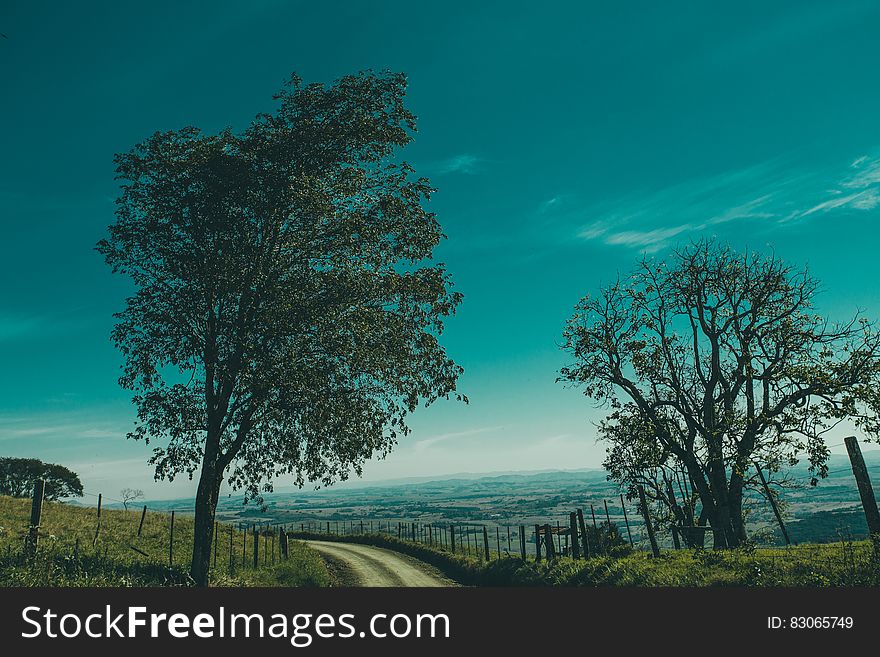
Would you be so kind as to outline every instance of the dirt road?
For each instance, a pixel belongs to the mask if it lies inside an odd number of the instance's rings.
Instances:
[[[303,541],[317,551],[327,560],[331,568],[343,585],[369,587],[434,587],[457,586],[456,583],[446,578],[434,568],[405,555],[389,550],[372,546],[358,544],[310,540]]]

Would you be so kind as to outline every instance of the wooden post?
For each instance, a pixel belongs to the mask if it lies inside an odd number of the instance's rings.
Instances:
[[[399,520],[398,522],[398,540],[401,540],[402,538],[402,524]]]
[[[605,544],[604,535],[599,529],[596,518],[595,513],[594,506],[591,502],[591,511],[593,526],[596,533],[596,537],[599,544],[599,547],[603,554],[606,554],[606,548]]]
[[[536,523],[534,527],[535,531],[535,535],[536,557],[536,562],[541,562],[541,527]]]
[[[276,532],[273,530],[271,534],[271,564],[275,565],[276,539]]]
[[[680,550],[681,548],[678,529],[676,525],[677,517],[675,513],[673,513],[673,520],[671,524],[671,530],[673,541],[674,549]],[[671,508],[675,511],[679,510],[671,479],[666,479],[667,487],[667,495],[668,495]]]
[[[38,544],[42,510],[45,492],[45,479],[37,479],[34,483],[31,514],[29,530],[26,545],[26,549],[28,556],[33,557],[36,552]]]
[[[496,547],[498,558],[501,558],[500,534],[500,529],[496,524]]]
[[[611,522],[610,515],[608,507],[607,500],[603,499],[604,509],[605,507],[606,519],[608,525],[609,531],[609,533],[612,524]]]
[[[557,521],[556,526],[556,545],[554,546],[555,550],[554,556],[560,556],[563,554],[562,545],[562,541],[563,539],[560,525]]]
[[[485,556],[485,560],[488,561],[490,560],[490,554],[488,536],[487,529],[485,525],[483,525],[482,530]]]
[[[169,540],[169,566],[173,566],[173,553],[174,531],[174,527],[175,511],[172,510],[170,521]]]
[[[450,535],[450,545],[452,554],[456,553],[455,529],[454,525],[450,525],[449,529]]]
[[[577,516],[576,512],[571,512],[569,516],[570,524],[569,528],[571,537],[571,556],[575,559],[580,559],[581,553],[578,539]]]
[[[93,546],[96,546],[99,537],[101,526],[102,495],[103,494],[98,494],[97,513],[97,521],[95,535],[93,541]]]
[[[148,506],[144,505],[137,533],[137,537],[138,541],[141,538],[143,525],[145,520],[145,516],[147,511],[147,507]]]
[[[583,557],[586,559],[592,558],[589,538],[584,519],[583,510],[579,508],[577,510],[577,516],[580,532],[581,532],[583,548]]]
[[[214,524],[214,529],[212,537],[214,545],[213,566],[216,570],[217,560],[218,546],[219,542],[218,527],[218,523],[216,520]]]
[[[845,442],[858,488],[866,519],[869,534],[874,546],[875,556],[880,557],[880,514],[869,476],[857,439],[853,436],[845,437]]]
[[[508,546],[507,551],[508,555],[510,554],[512,550],[511,543],[511,538],[510,525],[506,526],[507,532],[507,544]]]
[[[526,548],[525,525],[519,525],[519,533],[521,553],[522,560],[525,561],[527,560]]]
[[[282,526],[279,533],[279,540],[280,544],[281,556],[285,562],[289,557],[289,541],[287,533]]]
[[[263,565],[267,565],[269,557],[269,536],[268,525],[266,529],[262,530],[263,540]]]
[[[642,511],[652,551],[653,557],[658,558],[660,554],[659,548],[654,534],[653,527],[651,523],[650,516],[646,499],[643,486],[639,485],[638,490]]]
[[[545,538],[545,546],[547,553],[547,558],[549,562],[556,558],[556,550],[552,532],[551,525],[548,523],[543,526]]]
[[[256,570],[259,566],[259,532],[257,524],[252,525],[253,541],[253,568]]]
[[[247,546],[247,530],[246,526],[239,528],[242,533],[242,570],[246,569],[247,563],[247,556],[246,552]]]
[[[791,545],[790,537],[776,502],[775,498],[770,489],[767,481],[759,465],[753,461],[755,467],[760,479],[766,495],[771,506],[775,517],[783,535],[786,545]]]
[[[620,500],[624,518],[629,540],[632,548],[634,544],[626,511],[623,495],[620,493]]]
[[[326,523],[326,532],[329,536],[330,532],[330,523],[328,520]]]
[[[234,527],[230,524],[229,531],[229,564],[228,562],[229,575],[232,576],[234,568],[234,548],[233,544],[234,538]]]

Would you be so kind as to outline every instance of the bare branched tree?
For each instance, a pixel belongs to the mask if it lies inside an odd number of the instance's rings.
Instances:
[[[771,475],[796,461],[798,453],[807,453],[813,484],[826,475],[829,451],[823,436],[842,421],[850,420],[871,436],[877,434],[877,380],[880,369],[880,338],[873,324],[859,314],[844,323],[832,323],[813,310],[813,299],[820,286],[807,270],[796,270],[773,255],[740,254],[712,240],[702,240],[674,252],[667,262],[644,258],[633,274],[580,301],[564,332],[564,346],[575,362],[561,370],[560,380],[582,386],[586,395],[613,409],[600,427],[600,435],[611,442],[606,463],[612,477],[630,486],[641,483],[661,497],[668,478],[680,492],[678,513],[687,518],[691,494],[699,500],[699,512],[691,525],[706,521],[713,530],[715,548],[737,546],[747,539],[744,520],[744,493],[753,478],[755,462]]]

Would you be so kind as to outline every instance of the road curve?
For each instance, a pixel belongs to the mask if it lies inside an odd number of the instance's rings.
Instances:
[[[366,587],[445,587],[458,585],[428,565],[394,551],[373,546],[359,544],[312,540],[304,540],[306,544],[320,553],[323,557],[344,567],[350,576],[352,585]]]

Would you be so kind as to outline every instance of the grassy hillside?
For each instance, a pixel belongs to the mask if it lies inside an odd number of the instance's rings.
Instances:
[[[24,559],[23,547],[30,516],[31,500],[0,496],[0,586],[184,586],[190,584],[188,568],[193,542],[193,523],[191,517],[177,515],[174,520],[173,563],[169,561],[170,515],[148,511],[140,539],[137,535],[142,508],[128,510],[102,510],[101,530],[96,542],[97,509],[55,502],[44,502],[38,554],[35,560]],[[210,574],[213,586],[328,586],[331,578],[321,558],[302,543],[290,541],[290,560],[283,561],[276,555],[274,562],[263,547],[272,545],[268,536],[260,539],[260,567],[253,570],[253,538],[245,536],[231,525],[220,524],[215,564]],[[246,565],[242,564],[242,549],[246,541]],[[230,532],[232,537],[232,563],[230,568]]]
[[[870,542],[864,541],[817,545],[802,545],[790,548],[767,548],[722,551],[702,550],[664,551],[658,559],[651,558],[646,552],[625,550],[618,556],[576,560],[564,556],[550,563],[498,555],[493,552],[489,561],[448,551],[379,534],[353,535],[337,537],[324,534],[296,534],[303,538],[372,544],[405,553],[431,564],[462,584],[481,586],[642,586],[646,587],[773,586],[873,586],[880,584],[880,570],[873,560]]]

